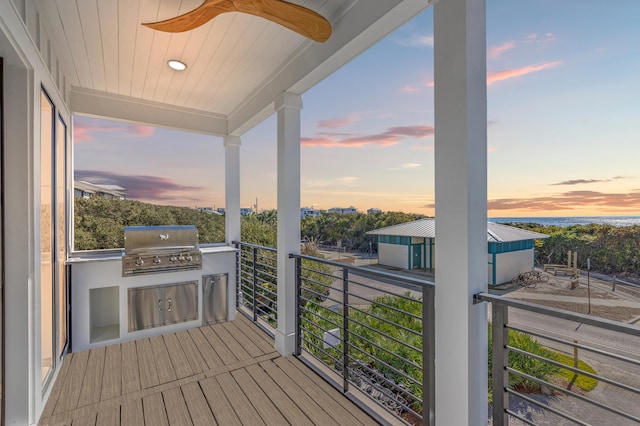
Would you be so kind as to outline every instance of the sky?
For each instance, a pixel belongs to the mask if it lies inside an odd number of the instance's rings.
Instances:
[[[488,176],[488,216],[493,217],[589,216],[640,215],[640,0],[539,0],[535,2],[516,0],[487,0]],[[353,206],[363,212],[370,208],[434,215],[433,10],[428,9],[304,94],[301,116],[301,205],[321,209]],[[224,207],[224,150],[221,138],[77,116],[74,120],[74,163],[76,180],[116,184],[128,189],[129,198],[152,203],[196,207]],[[259,211],[276,208],[276,119],[274,115],[242,136],[241,157],[241,207],[257,205]]]

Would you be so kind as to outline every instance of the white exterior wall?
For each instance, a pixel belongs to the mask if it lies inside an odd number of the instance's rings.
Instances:
[[[8,326],[5,330],[5,375],[2,379],[7,385],[8,392],[2,396],[5,400],[5,424],[28,425],[37,421],[52,386],[44,391],[41,378],[40,333],[40,234],[40,90],[44,88],[67,125],[70,136],[71,124],[70,115],[65,102],[67,98],[66,79],[59,71],[59,59],[49,40],[46,28],[42,26],[33,1],[16,1],[15,5],[7,1],[0,1],[0,56],[4,57],[5,119],[5,163],[1,166],[5,180],[5,200],[11,200],[4,205],[5,246],[10,249],[5,254],[5,286],[4,315]],[[54,375],[58,373],[61,365],[58,361]],[[71,181],[68,169],[67,182]]]
[[[379,264],[406,269],[407,269],[408,263],[408,249],[406,245],[391,244],[383,243],[378,243]]]
[[[506,282],[510,282],[518,273],[528,271],[532,269],[534,265],[533,262],[534,256],[533,249],[527,249],[512,252],[496,254],[496,279],[495,283],[493,282],[492,265],[489,265],[489,282],[493,284],[501,284]],[[493,255],[489,254],[489,261],[491,261]]]

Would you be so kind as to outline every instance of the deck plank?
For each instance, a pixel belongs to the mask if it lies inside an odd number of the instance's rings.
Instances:
[[[220,340],[225,343],[225,345],[234,356],[239,360],[243,360],[253,358],[252,356],[246,349],[237,339],[243,337],[243,335],[234,336],[221,324],[220,326],[214,328],[210,327],[211,331],[217,334]],[[258,356],[263,354],[259,354]]]
[[[244,425],[264,425],[266,424],[256,410],[256,409],[248,398],[243,390],[229,373],[225,373],[215,377],[219,385],[224,391],[225,395],[233,407],[240,421]]]
[[[86,368],[87,362],[89,358],[89,351],[84,351],[73,354],[71,361],[70,370],[67,375],[65,382],[65,390],[61,393],[53,413],[57,414],[75,409],[78,402]]]
[[[55,383],[53,387],[48,400],[45,406],[41,415],[41,418],[45,418],[49,417],[54,414],[54,409],[64,387],[67,375],[70,370],[71,361],[74,355],[70,354],[63,358],[63,360],[61,368]]]
[[[102,380],[102,386],[100,400],[103,401],[117,397],[122,394],[122,353],[120,344],[106,346],[106,350],[104,366],[104,372]]]
[[[308,395],[314,401],[326,411],[336,422],[353,425],[362,425],[363,423],[348,410],[326,392],[324,388],[320,386],[320,381],[326,382],[319,377],[313,378],[305,375],[293,365],[299,361],[286,358],[280,358],[273,361],[275,364]],[[341,395],[337,398],[345,399]],[[333,393],[335,396],[335,388]]]
[[[169,423],[172,426],[192,426],[193,424],[184,398],[180,388],[176,387],[162,393],[163,398]]]
[[[205,371],[209,369],[208,365],[202,356],[190,334],[186,331],[181,331],[175,334],[180,345],[185,355],[191,369],[194,375]]]
[[[282,359],[274,349],[273,341],[250,321],[241,317],[234,323],[222,323],[109,346],[68,355],[65,359],[46,409],[50,415],[41,417],[41,424],[62,426],[107,425],[124,426],[165,425],[169,426],[252,425],[279,426],[285,424],[306,425],[323,424],[376,425],[375,421],[362,412],[338,391],[310,370],[296,358]]]
[[[259,413],[266,425],[271,426],[279,426],[287,423],[287,421],[266,394],[262,391],[260,387],[249,374],[246,369],[239,369],[231,372],[231,374],[246,396],[247,398]]]
[[[298,372],[306,376],[320,389],[324,390],[331,397],[348,412],[353,412],[354,405],[348,398],[343,398],[340,392],[330,384],[320,377],[312,370],[301,361],[295,358],[289,358],[288,361],[291,368],[296,370],[296,373],[290,373],[295,375]],[[357,416],[359,423],[369,426],[377,426],[379,423],[362,411],[358,410],[357,412],[360,416]],[[290,374],[288,370],[286,374]]]
[[[137,351],[135,341],[121,343],[122,373],[122,394],[125,395],[132,393],[141,389],[140,376],[138,365]]]
[[[176,335],[177,334],[165,334],[163,337],[176,377],[179,379],[191,376],[194,374],[186,355]]]
[[[169,426],[162,395],[163,394],[157,393],[142,398],[142,404],[144,415],[144,421],[146,425],[161,426]]]
[[[287,393],[297,406],[304,410],[305,414],[310,418],[313,423],[327,425],[338,425],[338,422],[334,421],[329,415],[316,401],[307,395],[301,387],[284,373],[273,361],[260,363],[260,365],[265,371],[279,386],[288,391]]]
[[[247,371],[260,387],[265,394],[267,395],[274,405],[286,419],[288,423],[298,426],[309,425],[314,425],[311,421],[305,414],[291,399],[272,379],[263,369],[260,365],[254,365],[246,367]]]
[[[141,397],[138,399],[132,399],[127,401],[122,405],[121,410],[121,424],[124,426],[144,426],[145,422],[142,401]]]
[[[106,350],[103,346],[102,348],[91,349],[89,352],[89,357],[81,390],[77,406],[80,407],[96,403],[100,400],[105,359]]]
[[[189,334],[193,340],[199,351],[206,363],[209,370],[217,367],[223,365],[222,361],[215,351],[213,349],[206,338],[202,332],[200,328],[188,330]]]
[[[71,426],[95,426],[96,422],[97,412],[93,412],[93,413],[86,414],[73,418],[72,423],[71,421]]]
[[[203,334],[206,338],[209,343],[222,361],[224,365],[230,364],[236,362],[238,359],[234,354],[220,338],[213,330],[210,326],[206,326],[201,328]]]
[[[233,336],[244,349],[244,350],[248,352],[249,356],[254,358],[262,355],[268,353],[263,350],[248,336],[238,327],[235,325],[236,321],[229,322],[220,324],[229,334]]]
[[[96,426],[120,426],[120,406],[110,407],[105,409],[101,409],[98,413],[96,424]]]
[[[195,382],[184,386],[182,386],[182,391],[194,426],[216,426],[217,423],[210,409],[199,383]]]
[[[233,323],[251,339],[260,349],[266,353],[275,352],[274,340],[268,336],[265,332],[261,330],[247,318],[243,314],[238,314],[236,319]]]
[[[236,425],[240,426],[241,424],[232,406],[225,396],[224,392],[214,377],[200,381],[200,384],[209,406],[216,420],[219,425],[230,426]]]
[[[156,367],[159,383],[165,383],[177,380],[177,377],[172,364],[163,336],[156,336],[149,339]]]
[[[137,350],[140,378],[141,388],[146,389],[160,384],[156,366],[154,359],[150,341],[147,337],[136,341],[136,352]]]

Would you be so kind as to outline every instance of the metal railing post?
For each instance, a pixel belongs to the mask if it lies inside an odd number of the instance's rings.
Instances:
[[[295,353],[296,356],[300,356],[302,349],[302,331],[301,326],[302,304],[302,277],[301,258],[295,258],[296,282],[296,311],[295,330],[296,334]]]
[[[509,394],[505,391],[508,387],[508,373],[506,369],[508,365],[508,351],[506,347],[508,344],[508,335],[509,331],[506,326],[508,323],[508,306],[496,303],[492,303],[492,381],[493,403],[493,426],[508,426],[509,422],[508,415],[506,411],[509,406]]]
[[[422,357],[423,379],[422,385],[423,389],[423,406],[422,413],[424,426],[435,426],[435,314],[434,309],[435,303],[434,296],[434,288],[422,287],[422,326],[423,330],[422,341]]]
[[[253,321],[256,322],[257,320],[257,306],[256,302],[257,294],[256,296],[257,284],[257,248],[253,246],[253,255],[252,266],[253,270],[252,289],[253,316]]]
[[[237,242],[233,243],[237,250],[235,254],[236,256],[236,308],[239,308],[241,306],[242,294],[242,286],[241,284],[242,280],[241,273],[241,243]]]
[[[349,276],[348,269],[343,268],[343,392],[347,392],[349,389],[348,378],[349,380],[349,370],[348,372],[349,364],[349,310],[348,306],[349,302],[349,296],[348,292],[349,286]]]

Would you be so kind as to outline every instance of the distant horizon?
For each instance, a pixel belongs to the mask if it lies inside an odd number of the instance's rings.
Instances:
[[[580,215],[518,215],[500,216],[488,215],[487,219],[516,219],[531,218],[542,219],[565,218],[640,218],[640,213],[638,214],[602,214]],[[425,213],[388,209],[390,210],[381,209],[375,206],[362,209],[351,205],[337,205],[327,208],[320,208],[313,206],[305,205],[301,205],[299,209],[306,208],[310,208],[315,210],[326,211],[333,208],[343,208],[354,207],[361,214],[367,214],[368,209],[376,208],[380,209],[382,213],[394,213],[415,214],[430,217],[436,217]],[[156,201],[152,201],[134,198],[126,197],[126,200],[141,202],[154,205],[178,207],[183,207],[195,209],[201,209],[210,208],[215,210],[220,209],[225,210],[227,206],[209,205],[179,205],[163,203]],[[255,213],[277,210],[277,206],[273,208],[262,208]],[[253,209],[256,205],[246,206],[240,205],[241,209]]]

